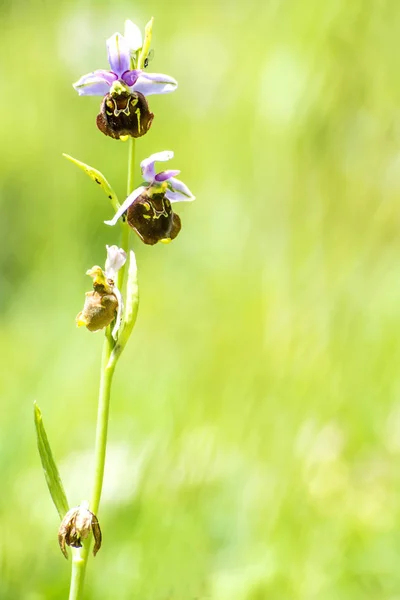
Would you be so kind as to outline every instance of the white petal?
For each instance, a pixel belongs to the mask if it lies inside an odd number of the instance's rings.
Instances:
[[[124,36],[128,43],[131,52],[135,52],[142,47],[142,36],[141,31],[137,25],[130,20],[126,20],[125,25]]]
[[[115,245],[110,246],[106,245],[107,253],[107,257],[105,265],[105,271],[107,279],[112,279],[110,280],[115,281],[115,277],[118,270],[125,264],[127,256],[125,251],[121,248]]]
[[[139,195],[146,189],[144,186],[141,186],[135,190],[131,193],[120,207],[117,212],[114,216],[112,220],[106,221],[105,220],[105,224],[112,226],[116,224],[118,220],[125,212]]]

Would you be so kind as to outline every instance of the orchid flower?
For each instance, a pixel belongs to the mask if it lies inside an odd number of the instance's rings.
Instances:
[[[107,71],[102,69],[83,75],[73,86],[79,95],[94,95],[103,96],[109,93],[114,83],[118,81],[123,82],[129,89],[130,93],[137,92],[147,96],[155,94],[164,94],[172,92],[177,89],[177,84],[176,80],[167,75],[155,73],[149,73],[140,69],[131,69],[131,56],[132,44],[137,45],[138,41],[137,35],[134,35],[132,26],[135,27],[133,23],[127,29],[128,39],[119,33],[116,33],[107,40],[108,59],[111,70]],[[135,42],[131,41],[133,38]]]
[[[177,81],[165,74],[149,73],[139,68],[135,69],[130,68],[136,65],[136,55],[141,57],[137,62],[142,65],[143,57],[148,52],[151,39],[152,19],[146,27],[146,36],[143,44],[140,31],[131,21],[127,21],[125,27],[126,37],[117,32],[107,40],[108,58],[111,70],[97,70],[82,76],[73,86],[79,95],[97,95],[103,97],[96,123],[101,132],[117,140],[129,136],[136,138],[143,136],[150,128],[154,115],[149,108],[146,97],[153,94],[165,94],[174,91],[177,87]],[[143,46],[140,51],[139,44]]]
[[[119,218],[127,211],[127,222],[136,232],[146,244],[154,244],[159,241],[168,242],[175,238],[181,227],[179,216],[172,211],[171,203],[194,200],[195,198],[187,186],[175,177],[181,172],[177,170],[167,170],[156,173],[155,168],[155,162],[170,160],[175,154],[171,151],[163,151],[152,155],[141,162],[142,175],[147,185],[143,185],[134,190],[128,197],[111,220],[104,223],[112,226],[116,224]]]

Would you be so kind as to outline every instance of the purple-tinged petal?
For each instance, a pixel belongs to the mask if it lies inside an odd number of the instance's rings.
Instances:
[[[130,52],[128,43],[120,33],[116,33],[108,39],[106,43],[107,45],[109,63],[112,71],[120,77],[122,74],[130,69]]]
[[[179,85],[175,79],[164,74],[159,74],[142,72],[132,89],[132,91],[139,92],[146,96],[156,94],[164,94],[172,92],[176,90]]]
[[[174,178],[170,178],[168,182],[168,188],[165,194],[167,198],[172,202],[170,203],[186,201],[191,201],[195,200],[195,197],[184,183],[179,180]]]
[[[94,72],[94,74],[104,78],[104,80],[108,82],[110,86],[118,79],[118,76],[112,71],[105,70],[103,69],[99,69]]]
[[[155,179],[156,180],[154,181],[161,182],[165,181],[180,174],[180,170],[167,170],[156,174]]]
[[[106,221],[105,220],[105,224],[112,226],[116,224],[118,220],[126,211],[138,196],[146,189],[144,186],[140,186],[140,187],[136,189],[131,193],[120,207],[117,212],[114,216],[112,220]]]
[[[154,163],[158,161],[163,162],[167,161],[173,158],[174,154],[173,151],[163,151],[161,152],[155,153],[146,159],[142,160],[140,164],[143,178],[147,181],[150,182],[154,181],[156,177]]]
[[[77,82],[73,84],[74,89],[78,92],[79,95],[100,95],[102,96],[108,93],[111,85],[117,79],[117,75],[110,71],[100,70],[82,76]]]
[[[129,87],[133,86],[136,82],[141,72],[141,70],[130,70],[123,73],[121,78]]]

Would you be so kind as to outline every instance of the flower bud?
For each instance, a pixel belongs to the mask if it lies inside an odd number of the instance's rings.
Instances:
[[[87,538],[91,531],[93,532],[94,541],[93,554],[96,555],[101,546],[102,536],[97,517],[84,506],[78,506],[69,510],[62,521],[58,533],[58,539],[61,550],[65,557],[68,558],[66,545],[77,548],[82,547],[82,541]]]
[[[162,188],[158,189],[150,187],[137,197],[127,210],[127,222],[136,232],[146,245],[153,245],[160,241],[169,242],[177,236],[181,228],[181,222],[179,216],[173,212],[170,202]]]
[[[102,133],[115,139],[119,139],[124,136],[140,137],[147,133],[151,125],[154,115],[150,110],[145,96],[139,92],[131,92],[126,84],[122,81],[118,80],[112,86],[109,93],[104,96],[96,122],[98,127]]]

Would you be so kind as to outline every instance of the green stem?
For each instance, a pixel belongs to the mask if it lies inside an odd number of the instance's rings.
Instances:
[[[110,337],[107,335],[104,341],[100,384],[98,410],[97,421],[95,451],[95,470],[90,505],[90,511],[97,515],[99,507],[103,483],[106,453],[110,400],[111,386],[115,365],[110,368],[108,362],[112,349]]]
[[[81,596],[83,589],[87,560],[88,552],[88,548],[83,547],[80,551],[77,549],[73,549],[73,558],[70,591],[69,596],[69,600],[78,600],[83,596]]]
[[[97,420],[95,450],[95,467],[90,506],[90,511],[97,515],[99,508],[103,483],[106,454],[109,413],[112,380],[120,353],[111,354],[115,344],[108,326],[106,333],[103,348]],[[69,600],[80,600],[82,596],[87,563],[91,541],[91,537],[83,543],[82,549],[73,550],[73,556],[70,591]],[[135,139],[130,138],[129,143],[127,194],[129,195],[134,189]],[[122,223],[121,246],[127,253],[129,249],[129,237],[130,229],[127,223]],[[118,287],[121,291],[124,280],[125,266],[118,273]]]
[[[134,188],[134,179],[135,157],[135,138],[130,137],[128,142],[129,146],[128,159],[127,193],[128,197]],[[120,247],[124,249],[127,253],[129,249],[129,243],[130,229],[129,225],[121,220],[121,243]],[[117,285],[120,290],[122,290],[125,274],[126,264],[119,270],[118,274]]]
[[[115,368],[115,361],[110,369],[108,364],[112,348],[112,339],[108,328],[107,327],[103,348],[100,383],[98,409],[96,433],[95,452],[95,469],[90,506],[90,510],[95,514],[97,514],[100,502],[105,466],[109,411],[111,386],[112,379]],[[85,541],[83,547],[79,550],[73,550],[73,557],[69,600],[80,600],[82,596],[85,575],[91,539]]]
[[[134,179],[135,157],[135,138],[130,137],[128,142],[129,144],[128,167],[127,191],[127,196],[133,191],[134,187]]]

